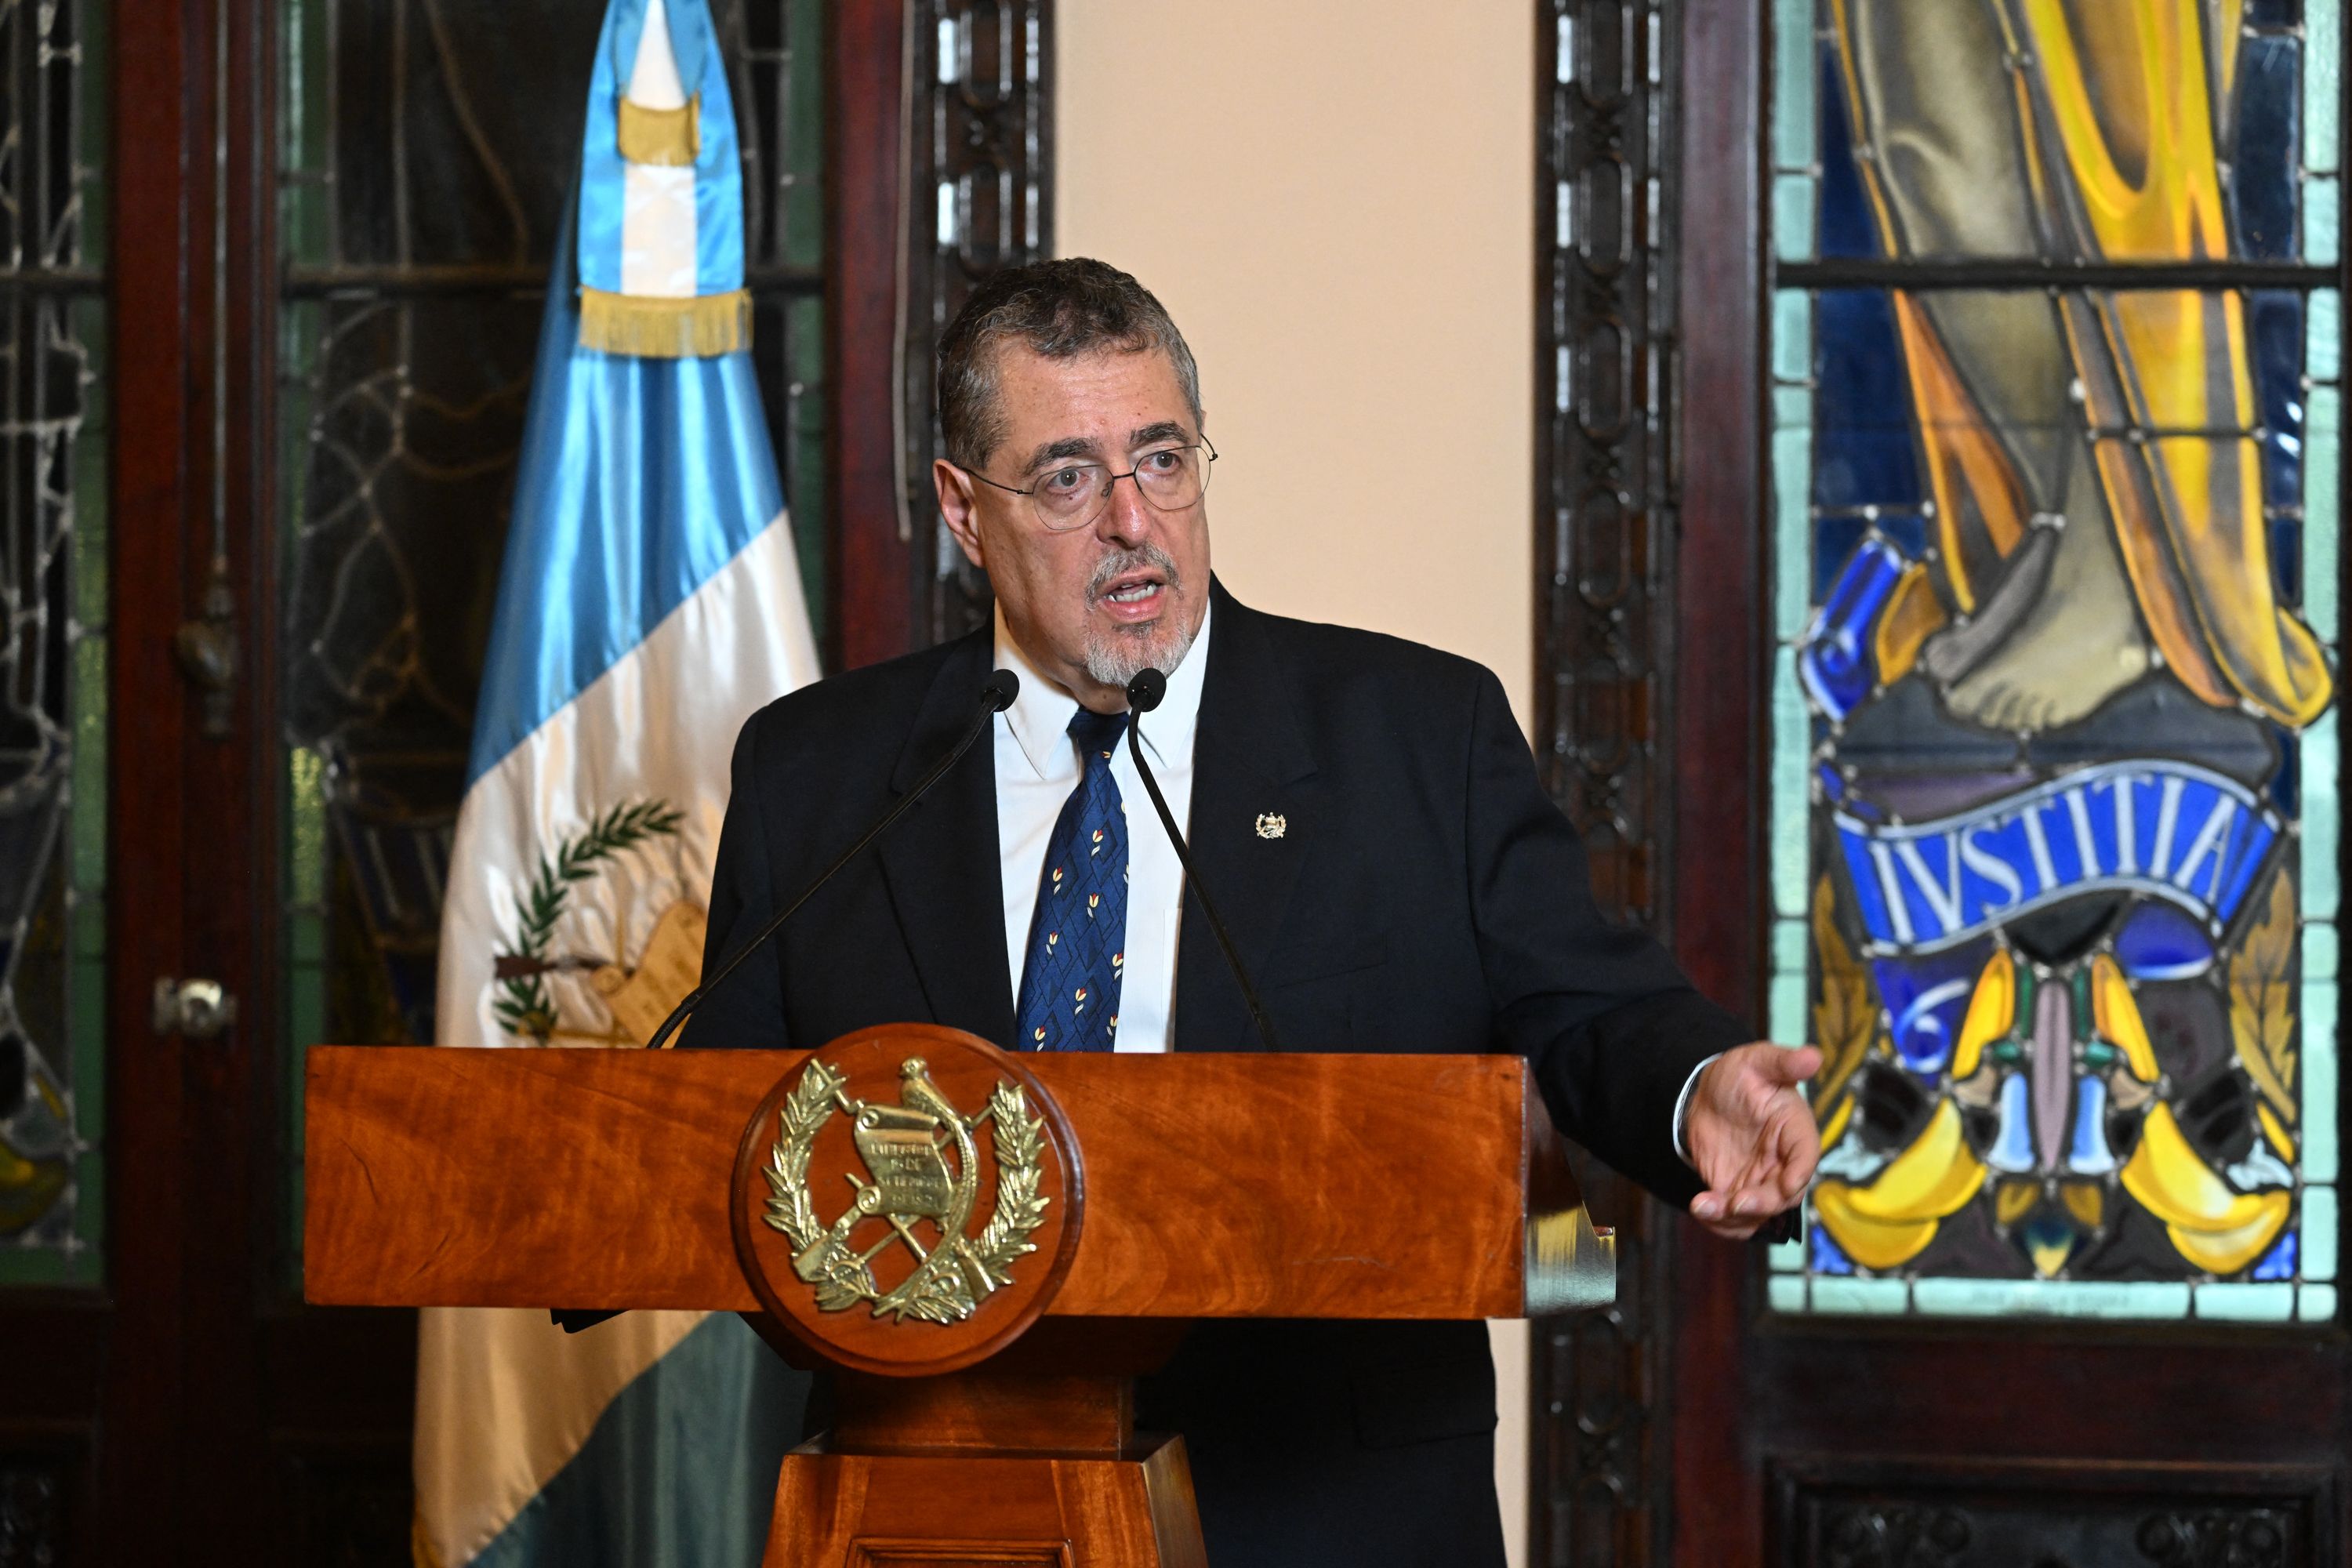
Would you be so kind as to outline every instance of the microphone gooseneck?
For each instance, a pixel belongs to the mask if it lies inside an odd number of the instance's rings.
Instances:
[[[826,868],[793,900],[727,957],[713,974],[690,993],[665,1020],[647,1043],[647,1048],[661,1048],[697,1006],[754,952],[765,944],[815,892],[885,833],[908,810],[919,801],[966,753],[994,715],[1010,708],[1018,695],[1020,678],[1011,669],[997,669],[981,689],[982,707],[952,749],[929,769],[878,821]]]
[[[1133,763],[1179,859],[1192,890],[1199,899],[1204,914],[1240,990],[1265,1049],[1278,1050],[1274,1032],[1233,941],[1192,862],[1185,837],[1180,829],[1141,752],[1139,735],[1140,716],[1155,710],[1166,696],[1166,675],[1155,668],[1145,668],[1132,679],[1126,689],[1131,710],[1128,737]]]

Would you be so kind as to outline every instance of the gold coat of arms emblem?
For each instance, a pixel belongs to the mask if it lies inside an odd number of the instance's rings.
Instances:
[[[876,1318],[948,1324],[967,1321],[994,1290],[1013,1283],[1012,1267],[1029,1251],[1050,1200],[1039,1191],[1045,1119],[1032,1111],[1023,1089],[1001,1079],[980,1112],[967,1118],[936,1088],[924,1059],[916,1056],[900,1064],[898,1104],[861,1101],[845,1093],[846,1076],[823,1060],[811,1060],[778,1113],[779,1129],[763,1172],[770,1192],[761,1217],[792,1243],[794,1275],[814,1287],[818,1309],[831,1312],[867,1304]],[[821,1129],[837,1113],[848,1116],[853,1143],[867,1174],[845,1173],[855,1194],[848,1206],[830,1224],[821,1219],[807,1179],[812,1152]],[[987,1132],[996,1171],[993,1211],[976,1235],[971,1229],[982,1176],[979,1137]],[[878,1287],[874,1264],[886,1250],[900,1247],[912,1258],[912,1269],[887,1289]],[[860,1230],[878,1219],[886,1228],[869,1242]]]

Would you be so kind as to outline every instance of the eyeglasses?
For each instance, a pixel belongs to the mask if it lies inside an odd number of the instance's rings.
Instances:
[[[1190,508],[1202,499],[1217,453],[1204,437],[1200,445],[1161,448],[1143,453],[1130,470],[1114,473],[1099,462],[1065,463],[1045,471],[1034,485],[1025,489],[1004,485],[967,468],[961,470],[992,488],[1026,498],[1041,526],[1051,532],[1066,532],[1087,527],[1103,515],[1117,481],[1132,479],[1141,498],[1157,510],[1172,512]]]

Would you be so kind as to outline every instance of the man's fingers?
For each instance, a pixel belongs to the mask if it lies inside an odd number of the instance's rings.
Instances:
[[[1759,1222],[1792,1205],[1802,1184],[1792,1193],[1768,1180],[1708,1190],[1692,1200],[1690,1211],[1696,1218],[1711,1222],[1722,1220]]]
[[[1750,1218],[1760,1221],[1790,1206],[1794,1195],[1784,1192],[1776,1184],[1767,1183],[1742,1187],[1730,1194],[1726,1206],[1727,1214],[1736,1218]]]
[[[1756,1064],[1761,1072],[1776,1084],[1792,1087],[1812,1078],[1820,1069],[1822,1060],[1822,1051],[1811,1045],[1787,1049],[1775,1046],[1759,1054]]]

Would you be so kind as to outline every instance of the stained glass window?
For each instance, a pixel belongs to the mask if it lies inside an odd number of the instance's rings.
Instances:
[[[0,1284],[92,1285],[101,1282],[105,839],[107,742],[106,419],[104,406],[103,70],[97,25],[104,7],[84,2],[0,8]]]
[[[285,584],[281,698],[288,1115],[299,1120],[303,1052],[311,1043],[431,1040],[441,903],[551,253],[574,172],[599,9],[552,0],[419,8],[390,0],[281,0],[278,528]],[[822,0],[717,0],[712,8],[730,57],[746,162],[746,229],[755,363],[796,531],[805,584],[825,582],[823,553]],[[289,1180],[299,1184],[299,1120],[289,1125]]]
[[[1774,1248],[1767,1298],[1778,1311],[2327,1321],[2337,1314],[2338,526],[2341,489],[2340,0],[2151,0],[2127,6],[2065,6],[2026,0],[1775,0],[1770,391],[1776,659],[1771,677],[1771,1030],[1824,1049],[1812,1097],[1825,1151],[1800,1241]]]

